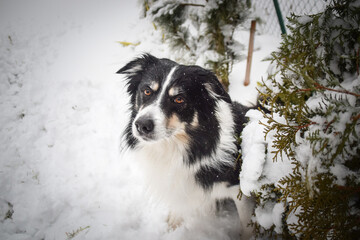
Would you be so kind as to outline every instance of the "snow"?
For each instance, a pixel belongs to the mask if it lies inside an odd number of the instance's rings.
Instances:
[[[262,173],[266,159],[265,150],[266,147],[263,134],[265,128],[258,123],[262,116],[261,112],[256,110],[250,110],[246,115],[249,119],[250,123],[245,127],[242,133],[242,143],[241,147],[242,151],[242,169],[240,173],[240,187],[244,195],[250,196],[252,191],[259,191],[261,186],[259,179]]]
[[[267,120],[259,110],[249,110],[245,116],[249,118],[249,122],[244,129],[242,133],[242,142],[241,146],[242,150],[242,168],[240,174],[240,187],[244,195],[251,196],[253,193],[258,194],[262,194],[262,186],[267,184],[277,186],[279,185],[279,180],[283,177],[288,175],[292,170],[292,165],[288,158],[284,155],[282,159],[273,160],[274,154],[273,142],[275,132],[270,130],[265,139],[265,126],[262,124],[268,124]],[[253,221],[261,225],[263,228],[268,229],[275,224],[275,231],[281,234],[282,228],[281,220],[284,209],[283,203],[276,203],[269,201],[256,206],[253,218]],[[276,114],[274,114],[274,120],[278,122],[282,122],[285,120]]]
[[[349,174],[350,170],[348,168],[341,164],[335,164],[335,165],[330,167],[330,171],[333,175],[337,177],[336,182],[338,185],[343,186],[346,184],[346,178]]]
[[[267,184],[275,184],[284,176],[291,172],[292,167],[290,162],[286,156],[276,161],[273,160],[273,152],[274,150],[272,142],[274,138],[275,131],[270,131],[265,138],[265,128],[263,124],[267,124],[267,120],[259,110],[249,110],[245,116],[249,118],[249,122],[244,129],[242,133],[242,161],[243,159],[242,168],[240,175],[240,184],[243,194],[251,197],[251,192],[259,192],[262,185]],[[285,120],[276,114],[274,114],[274,120],[281,122]]]
[[[302,25],[304,25],[312,21],[313,19],[313,18],[307,15],[303,15],[305,16],[301,16],[298,18],[298,22]]]
[[[128,99],[122,77],[114,73],[127,62],[145,51],[160,57],[176,58],[162,42],[161,35],[148,20],[139,19],[140,7],[133,1],[111,1],[79,0],[75,1],[21,0],[8,0],[0,2],[0,111],[0,239],[178,239],[236,239],[238,220],[233,216],[221,216],[217,219],[200,219],[192,223],[192,227],[180,227],[174,231],[168,231],[166,223],[167,212],[161,203],[154,202],[145,193],[135,158],[130,152],[120,151],[121,135],[128,118]],[[245,73],[245,60],[235,64],[231,76],[230,94],[234,99],[247,103],[256,101],[256,82],[266,75],[268,63],[260,61],[278,46],[279,39],[266,36],[256,36],[250,87],[242,87],[242,80]],[[244,30],[237,37],[243,45],[248,45],[248,37]],[[117,41],[141,43],[137,46],[123,47]],[[258,146],[265,146],[259,136],[253,136],[259,141]],[[262,155],[253,151],[254,159]]]
[[[263,228],[268,229],[274,225],[275,225],[275,230],[278,234],[282,232],[282,222],[281,217],[284,211],[283,203],[275,203],[267,202],[263,208],[259,207],[255,209],[255,214],[257,222],[263,227]]]
[[[246,60],[241,61],[234,64],[232,72],[230,74],[230,84],[232,85],[229,90],[229,93],[233,99],[245,105],[256,105],[258,93],[257,88],[259,83],[267,79],[269,65],[269,61],[265,61],[265,59],[269,58],[271,53],[276,50],[279,44],[280,39],[272,36],[266,35],[255,35],[253,56],[252,57],[252,61],[250,77],[250,83],[248,86],[244,86],[246,67]],[[234,39],[240,39],[240,42],[246,46],[242,53],[243,56],[247,56],[250,31],[243,29],[237,29],[234,34]]]

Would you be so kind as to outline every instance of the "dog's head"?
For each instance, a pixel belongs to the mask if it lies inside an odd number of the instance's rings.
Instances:
[[[221,100],[225,102],[231,103],[230,97],[223,88],[221,84],[213,73],[198,66],[188,66],[180,65],[168,59],[159,59],[153,56],[147,54],[130,62],[120,69],[117,73],[126,74],[127,84],[127,90],[130,96],[132,116],[126,132],[127,142],[132,146],[140,142],[144,144],[175,138],[183,142],[188,142],[196,136],[200,136],[194,132],[200,133],[205,139],[201,144],[207,144],[208,139],[214,138],[218,138],[219,121],[216,116],[217,108],[217,102]]]

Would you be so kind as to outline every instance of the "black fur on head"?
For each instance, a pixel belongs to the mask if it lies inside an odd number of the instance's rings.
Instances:
[[[142,76],[145,70],[154,66],[158,63],[159,59],[158,59],[153,56],[149,54],[144,54],[144,55],[126,64],[126,65],[116,72],[118,74],[125,74],[127,78],[128,82],[127,83],[127,91],[131,98],[132,103],[135,99],[135,94],[140,83],[142,79]]]
[[[137,119],[140,111],[157,100],[166,119],[173,123],[175,120],[184,126],[183,132],[185,133],[188,144],[188,154],[187,160],[189,165],[205,155],[209,156],[214,153],[217,144],[220,138],[220,127],[219,120],[216,116],[218,106],[217,102],[221,100],[232,106],[231,99],[220,83],[215,75],[210,71],[197,66],[190,66],[180,65],[168,59],[159,59],[149,54],[145,54],[140,57],[130,62],[120,69],[117,73],[126,75],[127,87],[127,91],[130,96],[131,112],[131,119],[125,131],[125,137],[128,145],[132,148],[136,146],[139,142],[139,137],[135,137],[133,133],[134,129],[134,123]],[[173,87],[185,101],[181,106],[173,103],[173,99],[178,95],[172,97],[169,90]],[[143,96],[144,89],[148,88],[151,84],[156,85],[156,89],[152,89],[153,93],[152,97]],[[171,77],[171,84],[165,84],[166,79]],[[158,100],[161,93],[163,100]]]

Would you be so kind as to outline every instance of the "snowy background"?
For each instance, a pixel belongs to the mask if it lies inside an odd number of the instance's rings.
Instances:
[[[123,77],[114,73],[127,62],[145,51],[159,57],[175,58],[174,54],[161,42],[161,36],[147,20],[138,18],[140,9],[135,1],[115,0],[102,1],[86,0],[66,0],[60,1],[38,0],[0,0],[0,178],[0,239],[194,239],[236,239],[238,233],[236,216],[221,216],[216,219],[201,219],[190,228],[180,227],[172,232],[167,231],[166,219],[167,213],[160,203],[153,202],[145,193],[136,162],[129,152],[121,152],[121,133],[127,121],[128,98],[125,92]],[[261,61],[276,49],[280,40],[274,37],[257,35],[255,39],[255,49],[252,66],[251,85],[243,88],[246,60],[235,64],[230,77],[230,96],[246,105],[256,100],[256,82],[265,77],[269,62]],[[246,28],[237,30],[235,38],[247,47],[249,36]],[[140,45],[124,47],[116,41],[129,41]],[[243,54],[247,55],[247,49],[243,49]]]

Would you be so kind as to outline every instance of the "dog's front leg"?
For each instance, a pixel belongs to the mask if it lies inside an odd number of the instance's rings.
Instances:
[[[236,205],[240,220],[241,230],[241,239],[249,239],[254,235],[253,231],[253,227],[250,226],[250,223],[255,203],[254,199],[252,197],[248,197],[244,195],[243,195],[240,200],[236,198],[237,199],[234,199]]]

